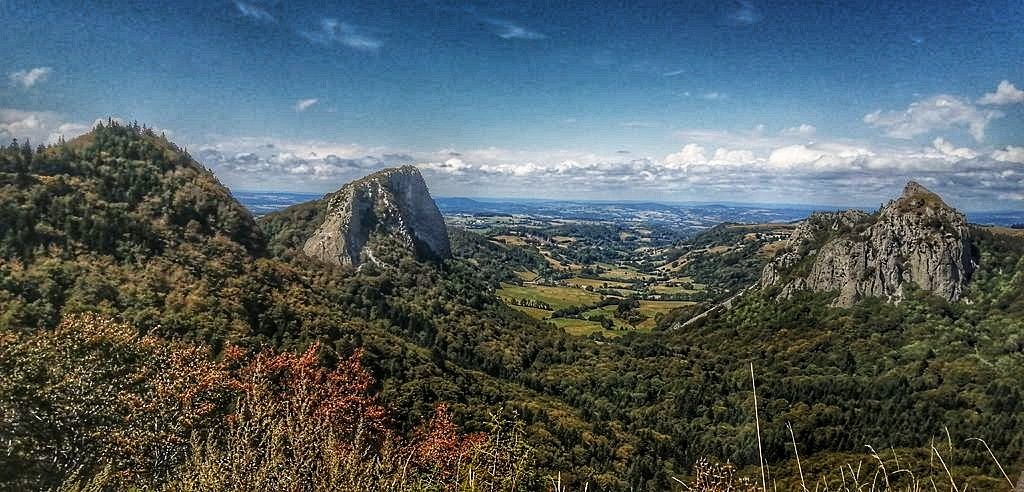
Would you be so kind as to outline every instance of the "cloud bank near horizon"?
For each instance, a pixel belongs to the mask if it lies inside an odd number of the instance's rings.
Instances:
[[[859,205],[873,204],[892,196],[909,179],[917,180],[950,198],[956,204],[976,210],[1024,208],[1024,146],[993,146],[983,143],[986,127],[1006,113],[987,108],[998,106],[1008,111],[1024,102],[1018,88],[1006,80],[974,102],[967,98],[943,95],[922,98],[903,110],[877,110],[864,116],[865,124],[879,128],[886,138],[863,140],[824,137],[810,124],[800,123],[771,132],[760,125],[748,131],[693,129],[673,131],[670,137],[679,143],[676,151],[657,156],[622,150],[606,154],[571,149],[527,150],[493,147],[419,151],[328,140],[299,140],[257,136],[239,137],[210,136],[198,144],[186,142],[195,157],[234,189],[329,192],[345,183],[380,168],[411,164],[422,169],[435,193],[441,195],[743,201]],[[55,112],[0,109],[0,137],[30,138],[34,142],[53,142],[88,131],[92,124],[68,121]],[[293,109],[299,113],[317,103],[317,98],[299,100]]]
[[[316,141],[292,141],[256,138],[227,140],[201,147],[196,156],[233,187],[250,190],[331,191],[350,180],[382,168],[409,164],[417,166],[425,175],[435,195],[510,196],[546,198],[598,198],[743,201],[851,205],[868,205],[890,199],[911,178],[945,195],[955,204],[977,210],[1024,207],[1024,147],[1011,146],[987,151],[958,146],[940,137],[925,146],[906,145],[877,148],[846,141],[797,142],[756,150],[686,143],[678,151],[662,157],[635,157],[618,152],[608,155],[568,151],[538,152],[493,148],[456,150],[448,149],[420,153]],[[776,136],[780,142],[794,137]]]

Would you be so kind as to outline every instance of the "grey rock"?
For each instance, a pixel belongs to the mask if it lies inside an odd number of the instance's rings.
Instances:
[[[305,243],[303,249],[306,255],[331,263],[358,266],[367,260],[379,264],[378,258],[384,255],[377,248],[398,248],[420,259],[432,260],[450,257],[450,245],[444,220],[432,198],[420,172],[413,165],[382,170],[345,185],[338,191],[325,197],[326,209],[323,222]]]
[[[779,295],[787,297],[800,290],[837,292],[836,305],[849,306],[866,297],[876,297],[897,301],[903,297],[905,286],[910,283],[951,301],[961,299],[975,267],[970,246],[970,229],[963,214],[945,204],[940,197],[915,182],[909,182],[900,197],[888,203],[875,215],[852,211],[813,214],[795,229],[785,250],[765,266],[760,283],[762,288],[780,286]]]

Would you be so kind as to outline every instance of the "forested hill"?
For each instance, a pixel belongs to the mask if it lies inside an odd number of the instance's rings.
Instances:
[[[239,274],[265,253],[265,239],[252,217],[209,172],[171,142],[147,128],[109,122],[74,140],[47,147],[11,144],[0,156],[0,254],[3,258],[0,318],[8,325],[26,327],[56,326],[62,313],[86,310],[114,314],[148,329],[159,327],[162,333],[217,340],[242,336],[259,327],[251,305],[234,293],[245,289]]]
[[[263,250],[263,239],[251,216],[208,171],[163,136],[136,125],[122,126],[111,122],[67,143],[33,149],[29,142],[11,144],[4,154],[2,179],[7,196],[0,206],[0,235],[3,239],[2,255],[7,258],[27,258],[51,248],[59,249],[62,255],[74,255],[81,252],[108,254],[120,260],[142,259],[166,253],[172,249],[218,241],[233,243],[253,255]]]

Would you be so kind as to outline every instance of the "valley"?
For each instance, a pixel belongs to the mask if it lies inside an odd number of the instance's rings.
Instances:
[[[678,308],[693,307],[715,302],[739,286],[721,284],[717,277],[700,270],[701,265],[725,261],[729,252],[755,249],[768,251],[787,236],[791,225],[726,225],[727,232],[713,244],[695,245],[693,239],[701,234],[700,228],[681,233],[673,227],[658,224],[622,225],[614,221],[574,221],[570,225],[559,219],[548,221],[532,217],[517,223],[494,218],[492,224],[479,232],[500,247],[524,249],[542,257],[545,262],[538,268],[518,270],[515,277],[501,284],[496,294],[511,306],[535,318],[553,323],[570,334],[580,336],[598,333],[604,336],[618,336],[626,332],[649,332],[658,327],[666,314]],[[753,270],[761,265],[758,259],[746,268]],[[454,217],[449,223],[460,224],[462,217]],[[694,275],[704,278],[704,283],[695,280]],[[481,217],[474,217],[473,223],[478,223]]]
[[[810,208],[769,206],[585,202],[538,200],[521,202],[440,197],[437,201],[448,227],[480,235],[498,247],[519,251],[542,261],[518,265],[496,287],[496,295],[511,307],[537,320],[549,322],[573,336],[617,337],[627,333],[648,333],[683,321],[757,283],[763,267],[785,247],[797,223],[815,211]],[[317,197],[309,194],[242,193],[239,199],[256,213],[272,212],[294,202]],[[977,213],[970,216],[1000,224],[1012,224],[1024,221],[1018,215]],[[993,224],[989,229],[1010,235],[1020,230]]]
[[[598,335],[614,337],[628,332],[647,333],[657,328],[666,314],[678,308],[712,305],[752,283],[767,260],[792,232],[793,222],[810,214],[810,209],[737,206],[671,206],[656,204],[568,204],[564,202],[514,203],[441,198],[437,200],[448,227],[481,235],[498,247],[519,250],[543,260],[534,265],[522,265],[500,283],[495,293],[511,307],[539,320],[547,321],[575,336]],[[239,199],[256,213],[270,212],[312,195],[264,193],[242,193]],[[761,223],[742,223],[753,220]]]

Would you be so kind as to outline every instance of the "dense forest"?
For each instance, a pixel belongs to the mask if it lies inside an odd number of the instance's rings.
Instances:
[[[966,301],[951,303],[917,291],[897,305],[869,299],[849,309],[830,307],[830,294],[804,294],[782,301],[757,292],[681,331],[666,320],[652,333],[629,333],[620,338],[576,337],[512,309],[495,296],[496,283],[511,279],[517,266],[542,267],[544,260],[529,250],[496,246],[465,231],[451,231],[455,258],[435,265],[400,256],[360,270],[315,262],[298,253],[303,235],[288,217],[320,213],[303,204],[255,221],[213,176],[178,147],[146,127],[110,122],[75,140],[37,148],[16,142],[0,151],[0,353],[2,419],[0,423],[0,488],[30,489],[93,481],[173,490],[210,488],[216,475],[244,490],[246,472],[218,470],[215,464],[254,453],[246,428],[269,441],[282,434],[303,451],[269,455],[247,474],[280,485],[282,466],[323,477],[325,454],[345,476],[331,478],[336,487],[400,477],[408,489],[446,489],[466,483],[465,470],[501,470],[477,479],[500,488],[549,488],[553,476],[581,490],[665,490],[688,478],[701,459],[738,464],[743,475],[754,476],[759,462],[750,365],[756,370],[762,449],[780,484],[797,484],[792,443],[798,443],[803,472],[838,482],[837,467],[863,459],[867,444],[922,476],[944,477],[929,453],[937,445],[958,476],[970,477],[975,488],[995,487],[1001,475],[985,448],[967,438],[983,438],[1009,470],[1024,468],[1024,249],[1020,239],[981,230],[975,234],[980,260]],[[724,275],[729,286],[744,285],[763,260],[740,248],[712,263],[694,265],[704,276]],[[340,454],[322,443],[355,441],[361,446]],[[286,414],[302,420],[285,429],[272,424]],[[313,422],[332,430],[330,435],[302,433]],[[314,408],[290,409],[300,398],[315,402]]]

